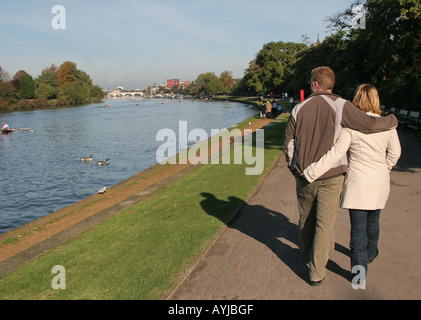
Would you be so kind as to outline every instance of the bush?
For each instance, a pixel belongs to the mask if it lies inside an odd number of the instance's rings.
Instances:
[[[0,98],[0,111],[1,109],[5,110],[3,109],[8,109],[10,107],[10,103],[9,102],[5,100]]]
[[[9,82],[0,82],[0,99],[10,102],[14,100],[17,96],[17,92],[13,85]]]
[[[48,107],[50,106],[50,104],[48,100],[49,99],[43,98],[39,98],[32,101],[32,102],[35,108],[39,108]]]
[[[24,99],[19,100],[16,104],[16,108],[19,109],[25,109],[29,107],[32,107],[30,102]]]

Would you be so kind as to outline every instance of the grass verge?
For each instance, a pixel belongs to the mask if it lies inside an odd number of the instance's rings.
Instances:
[[[245,176],[246,164],[212,165],[203,165],[187,175],[87,231],[81,235],[6,275],[0,281],[0,299],[48,299],[71,300],[77,299],[148,300],[160,299],[175,283],[216,235],[250,193],[256,188],[262,177],[280,154],[287,118],[284,114],[280,120],[265,128],[265,169],[261,176]],[[52,268],[58,264],[65,268],[66,289],[53,289],[52,284],[56,275],[52,273]]]

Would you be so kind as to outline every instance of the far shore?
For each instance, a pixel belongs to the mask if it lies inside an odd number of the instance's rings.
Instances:
[[[57,100],[55,99],[48,100],[48,105],[44,102],[37,104],[37,99],[33,99],[25,100],[25,103],[19,104],[19,101],[2,107],[0,105],[0,113],[7,113],[23,111],[43,110],[47,110],[63,108],[76,107],[82,107],[90,104],[97,103],[105,103],[106,97],[104,99],[98,100],[99,99],[94,99],[87,103],[76,105],[57,105]],[[220,95],[216,95],[209,100],[227,101],[248,104],[257,107],[259,106],[259,97],[255,96],[248,97],[234,96]],[[203,98],[197,97],[185,97],[182,99],[201,99]],[[279,101],[287,101],[279,98],[275,98],[274,100]]]
[[[48,100],[40,102],[37,102],[38,99],[29,99],[22,102],[23,100],[18,101],[10,104],[6,106],[0,106],[0,113],[6,113],[22,111],[44,110],[48,110],[61,108],[76,107],[85,106],[94,103],[100,103],[104,101],[104,100],[93,99],[87,103],[76,105],[57,105],[57,99]]]

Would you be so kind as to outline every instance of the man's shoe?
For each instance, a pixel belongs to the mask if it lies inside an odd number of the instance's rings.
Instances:
[[[378,256],[379,252],[378,248],[375,255],[373,258],[368,258],[367,261],[368,264],[372,263],[377,256]]]

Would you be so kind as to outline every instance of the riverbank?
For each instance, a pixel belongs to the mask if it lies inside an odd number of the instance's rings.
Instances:
[[[24,99],[11,103],[0,103],[0,113],[4,113],[21,111],[40,110],[52,109],[61,108],[83,106],[93,103],[99,103],[104,101],[100,99],[92,99],[90,102],[78,105],[57,105],[57,99],[52,99],[48,100],[44,98],[39,98],[37,99]]]
[[[30,99],[28,100],[21,100],[17,102],[11,104],[3,105],[0,104],[0,112],[6,113],[7,112],[23,111],[38,110],[42,110],[56,108],[60,108],[82,106],[87,104],[77,105],[66,105],[68,106],[57,105],[57,99],[48,100],[46,99]],[[257,97],[237,97],[221,95],[212,98],[213,100],[224,101],[236,102],[251,105],[257,107],[260,105],[258,101],[260,99]],[[276,100],[282,103],[285,108],[289,109],[289,102],[282,100]],[[94,99],[86,104],[104,102],[104,99]],[[202,100],[199,98],[194,98],[190,97],[184,99],[195,99]]]
[[[94,195],[62,209],[54,212],[47,215],[13,230],[0,234],[0,261],[2,261],[66,229],[69,225],[73,225],[82,221],[100,211],[113,206],[123,200],[129,195],[133,195],[149,187],[166,178],[184,170],[188,165],[179,164],[163,166],[158,164],[122,182],[115,185],[107,190],[106,195]],[[241,128],[247,124],[247,129],[251,129],[254,131],[266,125],[271,120],[252,118],[246,120],[234,127]],[[232,101],[244,103],[250,102],[250,98],[240,98]],[[224,96],[221,100],[226,100]]]
[[[157,191],[168,183],[172,184],[179,183],[186,179],[191,179],[196,172],[203,172],[202,170],[221,171],[223,178],[229,180],[221,183],[227,187],[233,187],[236,191],[231,194],[241,193],[239,199],[244,197],[255,187],[259,180],[259,176],[250,178],[250,182],[245,186],[239,182],[232,185],[234,176],[244,181],[244,167],[236,165],[222,166],[214,165],[192,166],[194,165],[157,165],[111,188],[103,195],[94,195],[76,204],[26,225],[1,235],[2,270],[4,270],[11,267],[12,271],[17,265],[23,264],[23,267],[5,276],[3,284],[10,281],[16,277],[20,278],[19,274],[35,267],[28,267],[23,261],[24,253],[29,255],[28,260],[32,260],[31,253],[40,254],[35,248],[43,251],[41,243],[45,243],[63,233],[71,227],[82,223],[92,218],[89,224],[96,224],[95,215],[101,213],[107,216],[106,211],[114,207],[108,217],[124,215],[121,211],[133,211],[136,206],[147,206],[162,193]],[[187,266],[184,261],[192,261],[192,252],[194,257],[222,226],[222,222],[216,223],[213,218],[208,221],[212,226],[207,236],[199,241],[195,250],[188,250],[189,259],[182,258],[183,269]],[[272,122],[277,123],[277,135],[279,135],[281,121],[264,119],[252,118],[241,123],[237,128],[257,130],[266,126]],[[210,184],[219,189],[224,190],[213,185],[212,178],[217,172],[208,173],[207,178],[196,178],[200,181],[195,181],[197,190],[191,195],[188,191],[177,202],[183,202],[188,205],[190,196],[198,197],[197,193],[200,188]],[[276,158],[280,151],[280,146],[273,148],[274,141],[268,140],[265,146],[269,148],[269,153],[265,154],[265,169]],[[188,207],[182,210],[182,205],[174,203],[173,210],[189,211]],[[155,212],[159,215],[162,210],[147,209],[148,213]],[[274,133],[266,135],[265,139],[274,139]],[[34,263],[46,267],[42,261],[36,259]],[[178,237],[189,237],[189,233],[178,234]],[[232,177],[227,173],[233,170],[237,172]],[[193,200],[195,207],[199,204],[197,200]],[[168,181],[169,177],[174,177],[174,181]],[[230,195],[231,191],[225,190],[229,193],[220,196]],[[51,247],[43,252],[49,251],[51,255]],[[89,236],[90,232],[83,234]],[[188,183],[189,187],[194,183]],[[11,270],[5,270],[4,274]],[[174,280],[172,275],[170,281]],[[235,207],[230,209],[235,211]]]
[[[3,261],[12,256],[64,230],[70,226],[74,225],[99,212],[105,209],[113,206],[130,196],[136,194],[157,183],[186,169],[190,164],[178,164],[164,165],[157,164],[146,170],[108,189],[105,195],[96,194],[83,200],[17,228],[0,235],[0,261]],[[250,118],[233,127],[250,129],[254,132],[268,124],[272,120],[264,119]]]
[[[181,121],[187,121],[187,134],[194,128],[201,128],[209,134],[211,129],[229,127],[256,114],[254,108],[243,104],[219,102],[204,103],[198,100],[172,101],[156,100],[141,102],[130,99],[114,99],[106,102],[111,106],[107,107],[101,103],[81,107],[63,108],[25,112],[17,112],[7,115],[0,116],[15,128],[33,128],[30,133],[14,133],[0,138],[1,169],[7,179],[7,187],[0,196],[3,207],[0,217],[0,234],[67,206],[90,196],[104,186],[108,188],[156,164],[156,151],[164,144],[156,139],[158,135],[166,132],[165,128],[171,128],[174,133],[179,132]],[[92,163],[81,162],[80,157],[94,155]],[[109,166],[97,166],[96,161],[110,159]],[[192,145],[196,137],[186,143]],[[202,134],[200,140],[209,137]]]
[[[255,106],[255,107],[259,107],[260,106],[259,101],[259,97],[239,97],[233,96],[219,95],[221,96],[217,96],[213,97],[214,100],[227,101],[234,102],[243,103]]]

